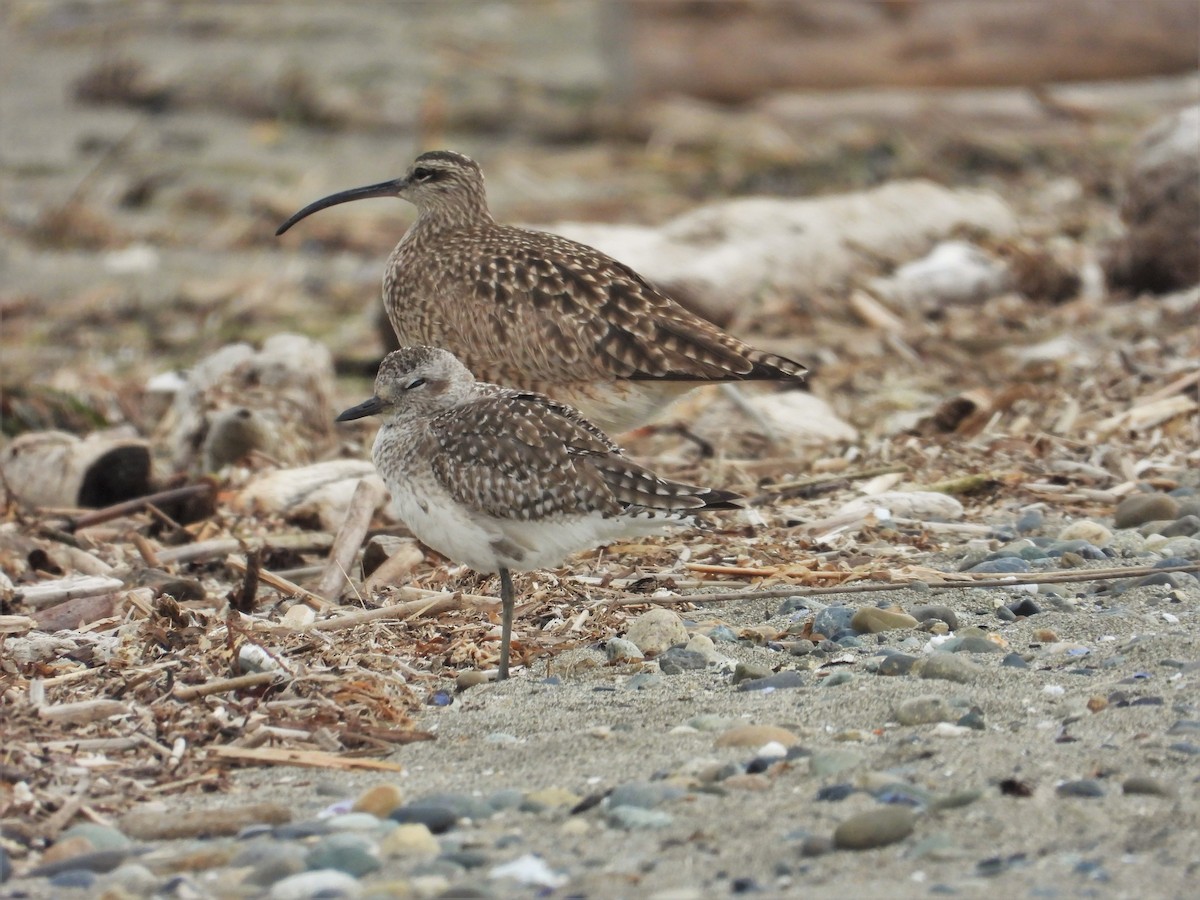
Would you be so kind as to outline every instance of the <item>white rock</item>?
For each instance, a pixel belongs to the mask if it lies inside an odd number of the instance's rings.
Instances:
[[[950,304],[980,302],[1004,291],[1010,282],[1007,267],[989,256],[976,246],[962,241],[948,241],[937,245],[926,257],[901,266],[890,278],[873,280],[872,286],[880,295],[896,304],[928,309]]]
[[[521,884],[555,889],[566,883],[569,879],[568,875],[552,870],[541,857],[530,852],[508,863],[493,867],[489,872],[489,878],[494,879],[507,878],[512,879]]]
[[[662,607],[657,607],[639,615],[630,624],[625,637],[634,644],[645,654],[660,654],[673,645],[685,643],[688,639],[687,632],[679,615],[673,611]]]
[[[891,516],[927,520],[951,520],[961,518],[964,514],[964,507],[956,498],[944,493],[929,491],[889,491],[872,496],[856,498],[846,503],[838,509],[837,514],[851,514],[869,511],[879,508],[885,509]]]
[[[283,879],[273,885],[268,896],[272,900],[308,900],[321,896],[333,896],[349,898],[355,898],[361,895],[363,889],[358,880],[349,874],[334,869],[321,869],[303,872]]]

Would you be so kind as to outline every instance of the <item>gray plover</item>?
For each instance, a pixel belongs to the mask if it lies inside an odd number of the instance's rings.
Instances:
[[[393,509],[419,539],[439,553],[482,573],[499,574],[501,584],[502,630],[499,679],[508,676],[514,597],[510,572],[558,566],[567,555],[626,536],[656,532],[669,525],[691,523],[689,514],[700,510],[737,508],[735,493],[667,481],[628,459],[609,437],[573,408],[544,395],[480,382],[451,352],[416,345],[395,351],[382,360],[372,398],[340,414],[339,422],[378,414],[383,420],[373,446],[373,461],[392,494]]]
[[[544,393],[574,405],[604,429],[620,433],[646,421],[680,393],[707,382],[799,380],[807,370],[801,363],[753,348],[677,304],[636,272],[594,248],[547,233],[498,224],[490,215],[481,168],[467,156],[447,150],[422,153],[402,178],[333,194],[304,207],[280,226],[277,235],[313,213],[334,205],[371,197],[399,197],[416,205],[418,217],[391,254],[383,278],[383,303],[401,344],[426,344],[452,350],[483,380]]]

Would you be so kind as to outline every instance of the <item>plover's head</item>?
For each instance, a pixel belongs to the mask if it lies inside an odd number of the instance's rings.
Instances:
[[[409,346],[390,353],[381,363],[375,382],[374,397],[341,413],[336,421],[346,421],[380,414],[386,420],[435,414],[458,404],[468,396],[475,381],[474,376],[454,355],[443,349],[425,346]]]

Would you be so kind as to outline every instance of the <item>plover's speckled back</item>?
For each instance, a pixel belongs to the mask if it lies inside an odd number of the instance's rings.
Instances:
[[[340,414],[338,422],[379,414],[383,421],[372,450],[375,464],[391,492],[394,510],[420,540],[449,558],[484,573],[498,573],[501,577],[503,622],[499,678],[507,678],[513,606],[511,570],[525,571],[558,565],[569,554],[622,537],[657,531],[668,525],[688,523],[688,514],[699,510],[736,508],[736,494],[668,481],[629,460],[612,440],[573,408],[540,394],[479,382],[455,356],[444,350],[416,345],[390,353],[381,364],[372,398]]]
[[[418,157],[403,178],[329,195],[298,211],[277,230],[279,235],[310,214],[333,205],[371,197],[401,197],[416,205],[419,216],[389,257],[384,278],[384,305],[401,344],[427,344],[452,350],[480,379],[541,392],[574,405],[603,427],[619,432],[646,421],[674,397],[699,383],[750,380],[798,380],[807,370],[800,363],[755,349],[678,305],[630,268],[591,247],[551,234],[497,224],[489,213],[482,172],[472,159],[452,151],[431,151]]]

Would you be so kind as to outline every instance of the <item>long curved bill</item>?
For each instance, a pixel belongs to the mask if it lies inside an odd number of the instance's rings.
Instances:
[[[282,235],[299,221],[314,213],[332,206],[363,199],[382,197],[395,197],[407,182],[404,178],[389,181],[339,192],[313,202],[288,218],[276,231],[276,236]]]
[[[359,404],[344,411],[336,418],[335,422],[344,422],[359,419],[380,413],[384,406],[383,402],[378,396],[374,396],[369,399]]]

